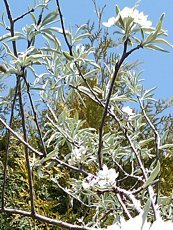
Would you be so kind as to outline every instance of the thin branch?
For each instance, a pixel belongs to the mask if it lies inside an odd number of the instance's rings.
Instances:
[[[156,158],[158,162],[160,158],[159,150],[160,146],[160,136],[157,130],[152,122],[148,116],[146,112],[143,104],[140,98],[138,97],[137,97],[142,111],[146,120],[153,131],[154,133],[155,138],[155,142]],[[157,179],[158,179],[157,186],[157,191],[156,202],[157,204],[159,193],[159,180],[160,174],[158,174]]]
[[[27,12],[22,14],[21,16],[17,17],[14,19],[13,20],[14,23],[19,20],[23,18],[32,12],[36,11],[35,10],[33,7],[31,10],[27,11]]]
[[[63,32],[63,34],[64,38],[69,50],[69,53],[72,57],[73,55],[72,46],[70,44],[67,38],[66,31],[65,33],[65,28],[63,18],[62,12],[60,7],[59,0],[56,0],[57,8],[58,6],[58,11],[60,15],[60,19]]]
[[[2,118],[0,118],[0,122],[15,136],[18,140],[26,146],[33,152],[38,155],[42,156],[44,154],[38,151],[34,148],[27,142],[14,131]]]
[[[133,218],[132,217],[127,208],[123,202],[121,198],[120,194],[116,194],[118,200],[120,204],[125,212],[129,219]]]
[[[33,183],[32,170],[30,164],[29,149],[25,144],[25,154],[27,170],[28,177],[29,189],[30,198],[31,206],[31,213],[35,214],[35,210],[34,195],[34,187]],[[21,113],[22,121],[22,125],[24,141],[27,142],[28,142],[27,136],[26,125],[24,109],[22,100],[21,83],[19,85],[19,104]],[[23,74],[24,76],[24,73]]]
[[[14,19],[13,21],[11,10],[7,0],[4,0],[4,3],[6,8],[7,14],[10,24],[10,29],[11,37],[14,37],[15,33],[14,35]],[[17,52],[16,41],[12,41],[13,51],[15,56],[17,57],[18,56]]]
[[[103,218],[104,220],[107,216],[108,215],[114,211],[114,209],[112,208],[110,209],[104,213],[102,215],[98,222],[101,223],[99,222],[103,221]]]
[[[56,181],[52,179],[53,182],[56,183],[57,186],[67,194],[77,200],[83,205],[90,208],[96,207],[96,205],[90,205],[86,204],[78,197],[77,197],[69,191],[68,190],[68,189],[61,186],[58,182],[59,181]]]
[[[0,209],[0,213],[6,212],[5,213],[21,215],[30,217],[34,219],[36,219],[45,223],[46,223],[58,226],[60,227],[69,229],[74,230],[94,230],[94,228],[87,227],[83,226],[74,225],[69,223],[57,220],[49,218],[50,217],[46,217],[42,215],[35,213],[34,214],[30,212],[25,211],[16,209],[12,209],[6,208],[4,210]]]
[[[146,120],[150,126],[154,133],[155,137],[156,147],[155,145],[156,153],[157,160],[159,160],[159,156],[160,140],[160,136],[157,130],[150,119],[146,113],[144,106],[140,98],[138,96],[138,100],[142,111]]]
[[[45,7],[44,9],[44,6],[41,10],[41,11],[38,18],[37,25],[38,26],[39,26],[42,20],[43,15]],[[34,40],[34,37],[32,37],[30,41],[29,39],[28,42],[27,49],[31,46]],[[37,31],[35,28],[35,33]]]
[[[8,171],[7,173],[8,162],[9,154],[10,140],[11,134],[10,136],[10,132],[11,131],[7,130],[7,137],[8,135],[7,142],[6,151],[5,155],[4,166],[3,177],[2,192],[2,196],[1,201],[2,205],[2,209],[4,209],[5,205],[5,198],[4,200],[5,192],[5,188],[7,181],[7,175]],[[11,113],[10,118],[9,127],[12,127],[13,118],[14,114],[14,109],[16,101],[18,89],[19,83],[19,78],[17,78],[17,80],[15,90],[14,96],[11,108]]]
[[[93,174],[89,173],[81,168],[78,168],[74,166],[68,164],[56,158],[53,158],[52,160],[57,162],[62,165],[68,167],[68,168],[81,173],[85,176],[88,176]]]
[[[72,56],[73,56],[73,52],[72,47],[69,42],[67,38],[66,32],[65,31],[65,27],[63,19],[63,17],[59,2],[60,1],[56,0],[58,9],[60,16],[61,25],[63,33],[64,38],[69,50],[69,54]],[[74,62],[79,74],[79,75],[83,80],[87,87],[95,98],[96,98],[97,101],[99,101],[99,99],[90,86],[87,81],[84,77],[77,62],[76,61]]]
[[[44,144],[42,133],[40,127],[38,123],[37,113],[36,113],[33,101],[31,95],[30,90],[30,86],[26,78],[26,74],[25,73],[24,80],[27,88],[27,92],[31,106],[32,112],[33,110],[34,119],[38,132],[40,139],[43,149],[44,158],[47,154],[46,148],[45,146],[45,142]]]
[[[125,189],[121,189],[121,188],[115,186],[113,189],[113,190],[117,195],[117,193],[125,195],[128,199],[132,201],[134,207],[138,213],[141,213],[142,211],[140,201],[136,199],[134,195],[133,196],[132,192],[126,191]]]
[[[113,75],[112,80],[107,97],[106,103],[105,105],[103,114],[101,122],[99,129],[99,142],[98,153],[99,168],[102,169],[103,161],[102,153],[103,139],[103,130],[105,122],[105,121],[108,111],[109,104],[113,89],[116,79],[118,75],[119,70],[125,59],[133,52],[141,48],[141,45],[139,45],[127,52],[127,45],[128,41],[127,39],[124,43],[124,48],[123,53],[121,59],[117,62],[115,66],[115,70]]]
[[[136,179],[137,181],[141,181],[144,182],[144,181],[141,176],[132,175],[132,173],[130,174],[127,173],[119,163],[114,160],[113,161],[120,169],[125,175],[125,177],[121,179],[117,180],[117,181],[121,182],[120,181],[124,180],[129,177]]]

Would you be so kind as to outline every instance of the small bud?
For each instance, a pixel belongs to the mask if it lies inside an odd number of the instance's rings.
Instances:
[[[7,72],[7,68],[4,66],[6,65],[0,64],[0,74],[1,72],[6,73]]]

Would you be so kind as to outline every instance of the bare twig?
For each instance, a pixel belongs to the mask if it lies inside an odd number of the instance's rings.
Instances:
[[[60,7],[59,0],[56,0],[57,8],[58,6],[58,11],[60,15],[60,19],[63,32],[63,35],[66,43],[69,49],[69,52],[72,57],[73,55],[72,46],[70,44],[67,38],[66,31],[65,33],[65,28],[63,18],[62,12]]]
[[[35,10],[33,7],[31,10],[27,11],[27,12],[22,14],[21,16],[17,17],[14,19],[13,20],[14,23],[19,20],[23,18],[32,12],[36,11]]]
[[[39,26],[42,20],[43,15],[44,11],[45,8],[42,8],[38,18],[37,25],[38,26]],[[32,37],[30,41],[29,39],[28,42],[27,49],[31,46],[34,40],[34,37]],[[35,33],[37,31],[35,28]]]
[[[142,211],[140,201],[136,199],[134,195],[133,196],[132,192],[127,191],[124,189],[122,189],[116,186],[116,187],[113,188],[113,190],[117,195],[117,193],[122,194],[128,198],[128,199],[132,201],[134,207],[138,213],[141,213]]]
[[[56,0],[58,8],[58,9],[60,16],[61,25],[63,33],[64,38],[69,50],[69,54],[72,56],[73,56],[73,52],[72,47],[69,42],[67,38],[66,31],[65,33],[65,28],[64,24],[63,17],[59,2],[60,1]],[[100,101],[96,94],[94,92],[90,85],[89,85],[87,81],[84,77],[77,62],[76,61],[74,62],[79,74],[79,75],[82,79],[87,87],[90,91],[91,93],[98,102]]]
[[[84,203],[80,198],[76,196],[72,193],[66,188],[62,187],[58,182],[58,181],[53,180],[60,189],[61,189],[67,194],[77,200],[83,205],[90,208],[96,207],[96,205],[89,205]]]

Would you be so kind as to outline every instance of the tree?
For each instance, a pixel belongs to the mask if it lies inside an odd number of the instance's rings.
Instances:
[[[166,128],[171,119],[170,116],[164,119],[160,113],[167,105],[156,103],[153,97],[153,89],[145,90],[142,84],[138,70],[138,63],[129,63],[128,58],[135,52],[142,52],[142,48],[166,52],[160,45],[172,45],[162,37],[168,36],[162,26],[164,14],[160,17],[158,24],[154,27],[144,14],[138,11],[137,7],[120,9],[116,5],[116,15],[102,23],[104,8],[98,8],[95,0],[93,1],[99,24],[88,22],[84,25],[77,26],[75,33],[68,31],[65,26],[59,0],[54,1],[56,11],[49,11],[50,2],[45,0],[30,7],[27,12],[14,18],[8,1],[4,0],[8,25],[3,18],[1,24],[8,32],[1,37],[3,55],[0,69],[2,77],[16,77],[16,82],[13,93],[3,99],[1,111],[9,112],[9,104],[11,104],[10,115],[0,119],[2,125],[7,131],[1,139],[3,144],[4,139],[7,146],[2,145],[1,182],[2,186],[1,205],[1,220],[6,228],[22,226],[26,229],[44,228],[51,224],[59,228],[82,229],[104,228],[111,229],[120,229],[135,225],[139,229],[144,226],[148,229],[155,229],[157,225],[172,226],[171,220],[171,192],[165,192],[163,183],[166,171],[162,170],[162,165],[166,164],[169,172],[169,166],[165,159],[173,146]],[[21,22],[26,17],[30,17],[32,22],[18,31],[14,28],[17,22]],[[17,224],[10,215],[24,215],[22,221],[17,218]],[[40,103],[34,103],[33,91],[40,93],[35,97]],[[18,43],[27,48],[22,52],[18,50]],[[10,224],[4,222],[5,217],[10,219]],[[45,42],[36,42],[41,38]],[[120,50],[115,53],[115,46]],[[109,31],[108,27],[112,27],[113,31]],[[13,186],[17,180],[17,187]],[[12,102],[8,99],[12,97]]]

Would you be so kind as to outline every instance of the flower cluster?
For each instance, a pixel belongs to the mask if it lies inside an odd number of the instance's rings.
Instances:
[[[86,148],[83,146],[82,146],[79,148],[76,147],[72,150],[71,157],[68,161],[68,162],[70,165],[74,165],[78,163],[81,163],[83,160],[83,158],[86,154]]]
[[[121,24],[120,21],[122,21],[127,24],[133,24],[133,26],[137,25],[142,28],[148,28],[152,26],[152,22],[147,19],[148,17],[146,14],[145,16],[143,12],[139,12],[137,9],[133,8],[130,8],[126,7],[121,11],[119,11],[118,15],[115,17],[110,17],[108,21],[103,23],[103,25],[107,27],[111,27],[111,26],[115,25],[119,26]]]
[[[116,178],[118,177],[118,173],[116,173],[115,169],[107,169],[109,168],[105,165],[103,165],[103,169],[98,171],[97,176],[89,175],[82,184],[83,186],[83,188],[87,189],[93,187],[98,187],[102,189],[114,186],[116,183]]]
[[[124,106],[122,109],[122,111],[128,115],[129,116],[133,116],[134,114],[132,109],[128,106]]]

